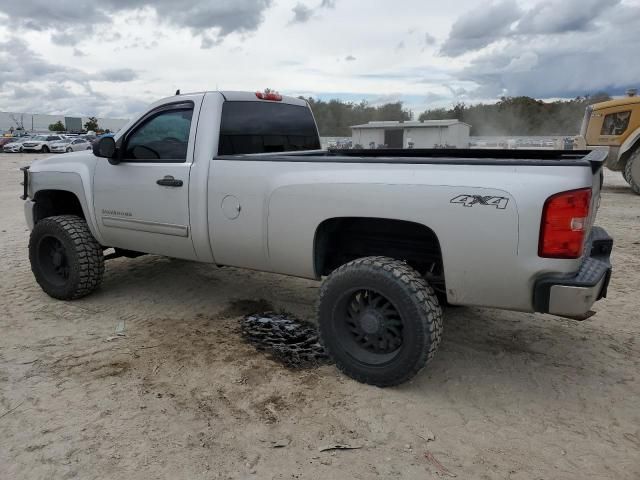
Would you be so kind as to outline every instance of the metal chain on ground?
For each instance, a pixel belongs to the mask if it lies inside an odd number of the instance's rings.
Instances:
[[[323,347],[319,341],[317,329],[314,325],[289,315],[271,312],[252,314],[243,318],[241,322],[241,329],[243,337],[258,349],[270,353],[277,360],[292,368],[310,368],[331,363]]]

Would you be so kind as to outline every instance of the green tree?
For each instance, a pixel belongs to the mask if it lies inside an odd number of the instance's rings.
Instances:
[[[468,106],[463,104],[457,104],[449,109],[440,108],[426,111],[419,115],[419,120],[454,118],[463,121],[471,125],[471,135],[486,135],[490,136],[513,135],[572,135],[578,133],[584,114],[585,109],[588,105],[610,99],[607,94],[599,92],[592,96],[578,97],[571,100],[561,100],[550,102],[545,102],[525,96],[515,97],[504,97],[494,104],[480,104]]]
[[[351,136],[351,126],[378,120],[392,120],[403,121],[412,119],[412,112],[404,108],[402,102],[389,103],[377,106],[372,106],[364,100],[359,103],[346,102],[336,99],[326,101],[310,98],[306,98],[312,110],[322,136]]]
[[[87,121],[86,123],[85,121],[84,127],[86,131],[97,131],[99,128],[98,123],[98,119],[95,117],[89,117]]]
[[[63,123],[59,120],[58,121],[48,126],[49,131],[56,132],[64,132],[66,129]]]

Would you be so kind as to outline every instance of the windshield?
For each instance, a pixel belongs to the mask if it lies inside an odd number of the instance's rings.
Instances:
[[[46,136],[37,136],[32,139],[32,140],[37,141],[46,141]]]

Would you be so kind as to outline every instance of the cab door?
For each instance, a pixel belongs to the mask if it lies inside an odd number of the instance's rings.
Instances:
[[[108,159],[98,158],[94,176],[94,207],[100,233],[108,246],[187,259],[196,259],[189,222],[189,177],[193,156],[196,122],[192,120],[194,113],[194,103],[189,101],[165,105],[151,111],[118,140],[120,163],[112,164]]]

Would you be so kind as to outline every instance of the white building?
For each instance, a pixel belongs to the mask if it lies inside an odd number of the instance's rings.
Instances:
[[[366,124],[352,126],[352,139],[354,147],[358,145],[365,149],[372,148],[442,148],[446,147],[455,148],[469,148],[470,125],[455,119],[447,119],[445,120],[406,121],[373,121]]]

